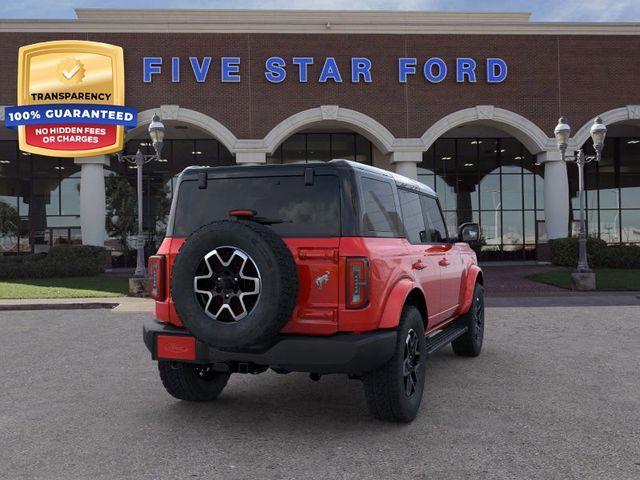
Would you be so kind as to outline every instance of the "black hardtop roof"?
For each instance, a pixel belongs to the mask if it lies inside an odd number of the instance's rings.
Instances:
[[[182,172],[183,176],[205,172],[210,176],[225,177],[230,178],[250,175],[254,171],[262,176],[281,175],[302,175],[307,168],[313,168],[316,174],[335,174],[347,170],[356,170],[374,176],[381,176],[393,181],[397,186],[421,192],[432,196],[436,196],[435,192],[429,187],[413,179],[382,169],[357,162],[341,159],[335,159],[328,162],[303,162],[278,165],[237,165],[212,167],[208,166],[189,166]]]

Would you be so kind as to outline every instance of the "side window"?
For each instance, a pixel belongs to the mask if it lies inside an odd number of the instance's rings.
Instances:
[[[436,199],[425,195],[420,195],[425,221],[427,228],[427,242],[434,243],[442,243],[447,242],[447,233],[442,215],[438,205]]]
[[[425,243],[427,239],[427,234],[425,226],[425,219],[423,215],[421,204],[420,197],[417,193],[402,189],[398,189],[401,207],[403,221],[408,241],[413,244]]]
[[[399,217],[396,208],[393,188],[390,183],[366,177],[362,177],[361,183],[363,192],[364,210],[363,222],[365,231],[379,234],[382,236],[393,236],[397,235],[401,232]]]

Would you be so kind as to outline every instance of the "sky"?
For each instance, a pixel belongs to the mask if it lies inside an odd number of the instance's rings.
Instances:
[[[640,0],[447,0],[325,0],[321,2],[315,0],[125,0],[20,0],[3,2],[0,18],[75,18],[74,8],[224,8],[269,9],[328,9],[377,10],[470,11],[507,11],[532,13],[531,21],[598,22],[640,22]]]

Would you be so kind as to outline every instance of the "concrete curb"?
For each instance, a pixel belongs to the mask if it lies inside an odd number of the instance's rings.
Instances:
[[[0,311],[22,311],[45,310],[68,310],[91,309],[114,309],[120,304],[116,302],[85,302],[83,303],[53,303],[49,304],[45,303],[5,304],[0,304]]]

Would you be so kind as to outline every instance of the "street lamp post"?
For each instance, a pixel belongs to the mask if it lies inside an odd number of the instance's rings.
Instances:
[[[587,236],[585,212],[586,206],[584,184],[584,166],[593,161],[599,162],[600,161],[607,129],[600,117],[596,117],[590,131],[596,156],[586,156],[582,149],[580,149],[572,155],[567,155],[566,151],[571,132],[571,129],[564,117],[561,117],[554,131],[557,144],[562,156],[562,161],[570,161],[576,163],[578,170],[579,196],[580,209],[579,232],[579,257],[576,271],[573,277],[575,283],[577,277],[581,276],[589,279],[588,283],[594,285],[587,285],[587,287],[581,289],[591,289],[595,288],[595,278],[589,267],[586,246],[587,240]]]
[[[144,155],[139,148],[135,155],[126,155],[118,154],[118,160],[121,162],[126,162],[136,166],[137,172],[137,193],[138,225],[136,241],[137,259],[134,277],[145,277],[146,273],[144,253],[143,214],[143,190],[142,173],[143,165],[151,161],[160,160],[165,132],[165,128],[159,116],[155,114],[148,129],[149,135],[152,141],[152,145],[155,151],[154,155]]]

